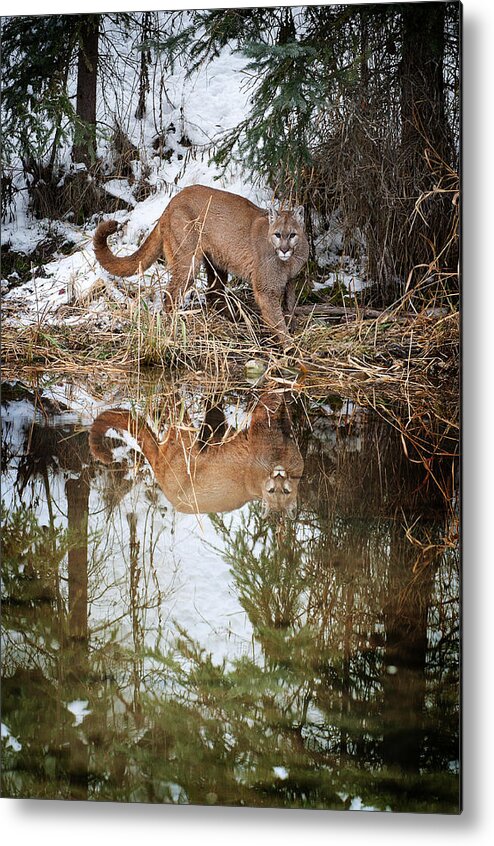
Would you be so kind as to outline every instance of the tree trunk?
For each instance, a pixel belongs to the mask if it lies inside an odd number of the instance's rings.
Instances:
[[[87,694],[88,662],[88,541],[87,537],[88,523],[89,487],[87,476],[83,469],[80,477],[66,480],[68,528],[76,542],[68,551],[68,628],[70,640],[70,648],[66,651],[71,655],[66,679],[67,687],[75,698],[84,699]],[[88,778],[89,756],[88,746],[78,737],[72,737],[69,752],[69,772],[70,798],[82,801],[88,798]]]
[[[73,160],[89,165],[95,161],[96,155],[96,100],[100,15],[86,15],[82,17],[79,33],[77,91],[76,108],[78,120],[72,155]]]
[[[149,67],[151,60],[151,54],[149,49],[143,49],[141,44],[139,83],[139,94],[138,103],[135,115],[136,119],[142,120],[146,112],[146,97],[149,91]],[[142,31],[142,45],[146,42],[150,35],[151,12],[145,12],[142,16],[142,21],[141,25]]]
[[[444,97],[443,66],[445,43],[445,19],[446,7],[444,3],[421,3],[416,5],[404,4],[402,10],[403,47],[401,69],[402,145],[420,172],[424,166],[424,152],[427,146],[432,147],[443,159],[448,159],[449,145]]]
[[[77,540],[68,552],[68,593],[69,615],[69,634],[73,642],[82,642],[85,648],[88,636],[88,543],[87,539],[89,487],[83,473],[79,478],[66,480],[66,490],[69,529]]]
[[[425,751],[426,727],[424,709],[426,690],[427,620],[435,570],[433,562],[414,578],[412,569],[416,552],[399,528],[395,527],[391,540],[389,599],[384,609],[384,623],[386,635],[385,661],[386,671],[383,681],[382,751],[385,764],[391,767],[399,767],[402,771],[416,774],[420,772],[421,761]]]
[[[433,267],[447,244],[451,223],[451,197],[439,193],[420,206],[421,215],[414,214],[417,201],[442,182],[448,172],[447,167],[452,161],[452,142],[446,115],[443,72],[446,4],[442,3],[405,4],[401,7],[403,43],[400,70],[401,107],[401,173],[402,219],[401,224],[403,248],[402,253],[402,265],[398,274],[405,279],[416,267],[418,272],[409,278],[412,285],[421,278],[427,265]]]

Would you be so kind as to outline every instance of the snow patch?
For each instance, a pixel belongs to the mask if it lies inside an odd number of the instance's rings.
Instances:
[[[75,717],[74,721],[72,725],[75,727],[81,725],[85,717],[91,714],[91,710],[87,707],[89,703],[87,700],[75,700],[70,702],[66,703],[67,710]]]

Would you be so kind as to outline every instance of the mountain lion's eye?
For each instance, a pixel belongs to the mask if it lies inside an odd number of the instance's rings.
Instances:
[[[275,232],[275,237],[279,239],[281,239],[281,233],[279,232]]]
[[[290,232],[289,238],[290,240],[296,237],[296,233],[292,232],[291,234]]]

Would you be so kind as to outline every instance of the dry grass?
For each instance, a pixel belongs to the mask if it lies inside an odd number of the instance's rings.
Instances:
[[[306,199],[329,224],[332,213],[340,221],[344,236],[343,253],[362,259],[362,236],[365,244],[366,272],[376,285],[367,292],[381,302],[392,303],[396,296],[396,279],[407,279],[409,287],[417,288],[425,274],[434,274],[442,281],[456,276],[459,254],[459,197],[460,183],[458,171],[437,152],[433,132],[430,138],[419,122],[413,128],[415,138],[420,138],[421,156],[417,156],[417,146],[403,143],[400,109],[389,112],[389,90],[373,104],[367,104],[365,109],[350,109],[337,105],[326,115],[325,139],[314,155],[314,167],[307,175]],[[386,118],[380,110],[384,104]],[[432,102],[426,109],[433,108]]]
[[[413,407],[427,405],[432,396],[437,415],[449,419],[458,405],[460,324],[458,312],[431,315],[426,309],[412,317],[403,314],[403,306],[369,320],[358,314],[349,315],[341,323],[329,325],[311,315],[300,318],[294,334],[294,347],[285,354],[269,339],[254,315],[235,323],[216,312],[199,307],[177,311],[171,316],[151,311],[139,300],[125,307],[111,303],[110,318],[101,325],[101,319],[70,325],[63,321],[57,325],[44,322],[22,328],[14,328],[4,323],[2,335],[2,357],[4,377],[18,377],[34,370],[48,370],[55,373],[106,371],[115,374],[142,371],[149,367],[179,374],[186,378],[223,386],[246,385],[246,364],[254,358],[264,372],[263,383],[272,382],[279,388],[321,396],[334,392],[362,401],[362,396],[403,400]],[[66,307],[66,316],[74,317],[77,310]]]

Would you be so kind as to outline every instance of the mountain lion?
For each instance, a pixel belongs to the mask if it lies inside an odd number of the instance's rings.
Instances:
[[[295,278],[308,259],[309,248],[303,225],[303,206],[288,210],[263,210],[239,195],[198,185],[185,188],[171,200],[155,227],[136,252],[126,257],[116,257],[107,246],[107,237],[117,231],[117,222],[112,220],[101,223],[94,234],[94,249],[97,260],[110,273],[117,276],[129,276],[148,269],[160,256],[164,256],[172,275],[168,285],[166,309],[171,310],[179,297],[192,285],[201,264],[205,264],[209,288],[217,294],[223,290],[229,272],[250,282],[264,321],[285,347],[290,341],[285,315],[290,320],[295,304]]]
[[[305,465],[291,430],[291,422],[285,401],[281,395],[265,393],[261,398],[253,413],[249,428],[235,433],[228,439],[222,440],[226,427],[223,411],[216,405],[209,408],[201,431],[193,430],[191,424],[185,427],[171,426],[161,443],[144,420],[132,416],[128,410],[117,409],[105,411],[97,417],[90,429],[89,442],[93,457],[108,465],[112,462],[112,452],[103,440],[109,429],[127,431],[135,439],[153,471],[155,478],[168,500],[181,513],[215,513],[234,510],[252,500],[263,500],[263,516],[270,511],[282,512],[293,518],[296,514],[298,485]]]

